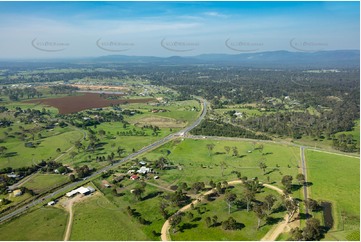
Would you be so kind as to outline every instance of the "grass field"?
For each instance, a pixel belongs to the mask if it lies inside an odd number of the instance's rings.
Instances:
[[[199,115],[200,105],[198,101],[194,100],[187,100],[189,101],[184,101],[170,102],[169,104],[165,104],[157,106],[148,105],[144,104],[128,104],[123,108],[135,109],[144,113],[141,115],[137,115],[133,117],[129,118],[129,122],[133,123],[137,123],[145,117],[153,116],[164,117],[174,119],[185,123],[185,125],[190,123],[196,120]],[[169,112],[155,113],[149,111],[154,109],[164,109],[169,110]],[[196,110],[191,111],[194,106]]]
[[[268,182],[268,175],[271,182],[275,182],[276,185],[281,187],[280,182],[284,175],[291,175],[295,177],[298,173],[297,167],[300,157],[299,148],[290,146],[259,142],[255,143],[246,141],[226,141],[206,140],[178,139],[167,144],[144,156],[151,160],[157,159],[162,156],[166,156],[166,150],[172,152],[166,158],[183,170],[176,169],[165,171],[159,171],[162,179],[169,183],[175,183],[185,181],[192,183],[198,181],[203,181],[207,183],[211,180],[215,181],[231,180],[235,179],[235,175],[230,173],[235,170],[241,172],[241,175],[249,178],[258,177],[261,182]],[[232,156],[232,148],[228,155],[224,149],[225,146],[233,147],[237,147],[239,153],[238,157]],[[259,167],[261,161],[265,163],[268,167],[265,175]],[[215,146],[211,153],[207,150],[207,144],[214,144]],[[263,151],[255,150],[261,143],[264,146]],[[222,176],[221,162],[225,162],[226,166],[224,166],[223,177]],[[275,171],[277,164],[279,170]]]
[[[318,200],[327,201],[331,202],[333,208],[334,228],[326,235],[326,240],[346,240],[349,236],[353,237],[359,233],[360,219],[360,167],[360,163],[359,158],[352,158],[339,155],[334,155],[308,150],[307,149],[306,156],[308,171],[308,180],[314,184],[311,187],[311,197]]]
[[[49,174],[37,174],[24,184],[22,185],[25,187],[32,190],[37,193],[40,193],[53,187],[55,187],[65,183],[69,181],[69,177],[67,175]]]
[[[41,208],[26,214],[11,221],[0,226],[0,240],[5,241],[22,241],[26,240],[31,241],[38,241],[36,240],[45,241],[59,241],[63,239],[63,234],[65,230],[66,226],[67,218],[67,213],[61,209],[51,208]]]
[[[126,214],[125,207],[118,207],[108,201],[104,196],[100,195],[101,196],[95,196],[84,202],[75,205],[73,225],[70,240],[147,240],[147,237],[136,222],[133,222],[130,217]]]
[[[15,140],[4,143],[3,145],[8,148],[7,152],[11,152],[16,155],[9,157],[0,156],[0,168],[9,167],[17,168],[27,166],[31,166],[33,163],[33,158],[35,163],[40,160],[44,159],[45,160],[51,157],[55,158],[60,155],[55,149],[60,148],[63,152],[73,146],[72,142],[73,142],[79,139],[83,136],[82,132],[78,130],[74,130],[72,131],[55,134],[52,136],[40,139],[41,142],[39,146],[35,148],[28,148],[24,146],[24,142],[19,140]]]

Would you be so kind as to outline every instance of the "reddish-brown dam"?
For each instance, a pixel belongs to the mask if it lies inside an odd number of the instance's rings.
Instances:
[[[109,106],[113,105],[131,103],[147,103],[156,100],[152,98],[134,99],[118,99],[112,100],[106,99],[107,95],[102,95],[95,93],[85,93],[84,95],[74,96],[69,96],[58,98],[37,99],[26,101],[26,103],[39,103],[47,105],[52,106],[58,109],[60,114],[66,114],[73,113],[88,109],[95,108],[100,108]]]

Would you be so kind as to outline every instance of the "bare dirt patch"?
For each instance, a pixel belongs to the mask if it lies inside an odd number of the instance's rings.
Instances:
[[[187,123],[183,121],[181,121],[171,118],[155,116],[148,116],[150,117],[146,117],[136,120],[135,119],[134,125],[140,127],[146,125],[150,125],[157,126],[163,128],[179,128],[184,127]]]
[[[120,99],[112,100],[106,99],[108,95],[102,95],[94,93],[85,93],[84,95],[74,96],[68,96],[59,98],[37,99],[24,102],[27,103],[38,103],[47,105],[52,106],[58,109],[60,114],[66,114],[73,113],[92,108],[100,108],[118,104],[137,103],[147,103],[156,100],[152,98],[138,99]]]
[[[69,86],[77,87],[81,89],[90,90],[122,90],[129,90],[129,88],[124,86],[117,86],[99,85],[93,85],[77,84],[73,84]]]

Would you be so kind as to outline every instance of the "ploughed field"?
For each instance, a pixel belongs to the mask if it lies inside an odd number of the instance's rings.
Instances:
[[[109,106],[113,105],[129,103],[145,103],[156,100],[152,98],[134,99],[116,99],[114,100],[106,99],[107,95],[102,95],[95,93],[85,93],[84,95],[74,96],[69,96],[58,98],[37,99],[26,101],[26,103],[39,103],[55,107],[58,109],[60,114],[66,114],[73,113],[88,109],[95,108],[100,108]],[[117,94],[112,96],[118,96]]]

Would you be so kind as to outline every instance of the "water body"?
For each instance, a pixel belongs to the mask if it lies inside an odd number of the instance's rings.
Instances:
[[[332,228],[334,223],[332,213],[332,204],[328,202],[321,202],[321,204],[323,212],[325,226],[327,229],[331,229]]]

